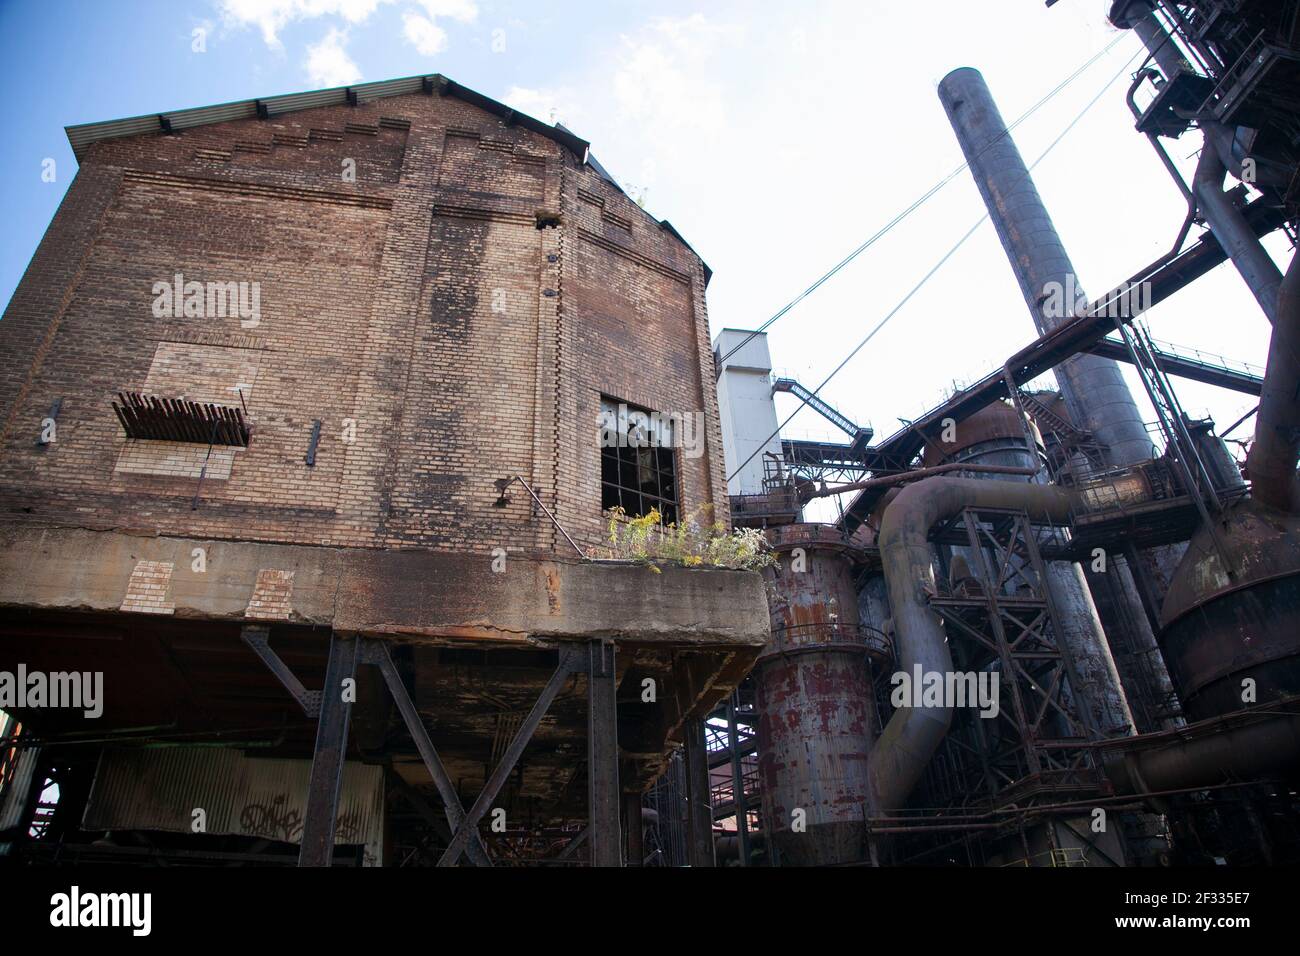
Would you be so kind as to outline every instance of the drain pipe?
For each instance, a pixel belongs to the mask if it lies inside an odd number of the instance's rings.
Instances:
[[[903,488],[885,510],[880,529],[879,546],[894,625],[899,670],[911,674],[918,665],[923,673],[947,674],[954,668],[947,640],[938,615],[928,607],[927,597],[935,591],[932,550],[927,536],[936,522],[954,516],[967,507],[1017,509],[1064,524],[1068,519],[1073,498],[1068,491],[1048,485],[940,477],[928,478]],[[885,815],[902,808],[947,733],[953,718],[953,707],[905,707],[896,710],[872,749],[869,761],[869,787],[873,817]]]
[[[1282,279],[1281,272],[1246,221],[1244,216],[1229,194],[1222,189],[1227,169],[1212,139],[1212,130],[1206,126],[1204,143],[1194,178],[1194,193],[1201,211],[1213,234],[1230,258],[1271,323],[1276,320],[1278,290]]]
[[[1297,457],[1300,452],[1300,254],[1294,254],[1277,296],[1277,317],[1274,323],[1257,420],[1255,438],[1247,458],[1247,470],[1252,486],[1252,496],[1263,504],[1285,512],[1300,511],[1300,491],[1297,487],[1296,474]]]

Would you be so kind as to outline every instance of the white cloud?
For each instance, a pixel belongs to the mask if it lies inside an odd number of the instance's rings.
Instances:
[[[381,4],[393,2],[393,0],[219,0],[219,10],[226,24],[239,27],[255,26],[260,29],[267,45],[276,48],[281,46],[278,32],[291,22],[318,18],[324,16],[338,16],[350,24],[359,24],[368,19]]]
[[[322,87],[331,87],[347,85],[357,82],[362,76],[359,68],[346,52],[347,32],[332,27],[324,38],[317,44],[309,46],[304,65],[313,84]]]
[[[475,0],[419,0],[419,7],[425,11],[423,15],[413,10],[403,12],[403,36],[421,55],[432,56],[446,49],[448,40],[447,32],[437,23],[438,18],[447,18],[464,23],[475,21],[478,11]]]
[[[538,89],[515,86],[510,88],[503,98],[505,104],[526,114],[547,123],[560,123],[572,129],[575,123],[581,124],[582,110],[577,105],[573,91],[568,88],[546,88]]]
[[[445,50],[447,43],[447,34],[435,21],[416,13],[409,11],[403,14],[403,37],[422,55],[431,56]]]
[[[621,63],[613,78],[613,91],[623,116],[644,127],[654,141],[681,143],[686,136],[712,135],[726,126],[726,97],[718,77],[717,62],[742,36],[741,28],[714,23],[701,14],[678,19],[660,18],[634,36],[622,36],[623,48]]]
[[[419,0],[420,5],[424,8],[430,18],[447,17],[462,22],[471,22],[476,19],[478,12],[476,0]]]
[[[291,23],[327,17],[340,18],[349,26],[365,23],[381,5],[395,3],[399,0],[217,0],[223,23],[230,28],[258,28],[266,44],[275,49],[282,49],[280,32]],[[438,21],[443,18],[468,24],[478,18],[477,0],[412,0],[403,11],[402,22],[403,37],[422,55],[431,56],[445,50],[449,37]]]

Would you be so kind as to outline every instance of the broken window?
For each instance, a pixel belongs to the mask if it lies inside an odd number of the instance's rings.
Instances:
[[[678,497],[672,420],[668,417],[607,398],[601,398],[600,426],[602,509],[622,507],[628,516],[640,517],[657,508],[664,523],[671,524],[678,521]]]

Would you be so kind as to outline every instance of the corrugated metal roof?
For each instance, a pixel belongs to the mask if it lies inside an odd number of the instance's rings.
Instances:
[[[194,809],[204,809],[207,834],[255,836],[290,843],[300,843],[311,764],[308,760],[251,758],[236,749],[180,747],[107,750],[102,754],[81,824],[85,830],[153,830],[192,833]],[[382,865],[384,798],[382,768],[349,762],[344,767],[336,836],[337,845],[364,844],[366,865]]]
[[[350,92],[358,103],[419,92],[427,86],[438,89],[556,141],[569,150],[580,160],[585,160],[589,143],[562,127],[548,125],[437,74],[429,74],[265,98],[67,127],[66,134],[78,160],[87,146],[96,141],[163,131],[169,123],[173,130],[258,116],[259,106],[268,116],[348,102]]]
[[[86,124],[66,128],[66,132],[74,153],[79,160],[86,146],[99,139],[129,136],[161,131],[162,127],[158,115],[129,118],[100,124]],[[106,129],[111,127],[111,132]]]
[[[387,97],[412,94],[421,92],[423,85],[424,77],[420,76],[409,77],[375,82],[354,87],[359,103]]]
[[[174,130],[189,128],[214,123],[256,118],[257,114],[255,101],[245,101],[202,108],[182,110],[163,114]]]
[[[347,101],[347,88],[336,88],[281,96],[263,98],[257,101],[264,109],[268,116],[273,116],[291,112],[328,106],[345,105]]]

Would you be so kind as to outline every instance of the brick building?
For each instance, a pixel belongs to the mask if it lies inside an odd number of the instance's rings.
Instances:
[[[446,804],[444,840],[505,756],[521,725],[528,747],[491,807],[505,809],[511,834],[591,820],[591,860],[617,861],[617,792],[635,815],[636,795],[748,667],[767,632],[759,576],[746,572],[648,569],[581,559],[605,536],[603,509],[673,517],[727,513],[727,497],[704,297],[708,268],[669,224],[634,204],[588,153],[587,144],[436,75],[75,127],[68,131],[80,168],[0,324],[0,667],[104,672],[104,716],[14,707],[30,743],[12,759],[31,779],[25,807],[10,786],[7,819],[16,848],[44,779],[61,782],[56,831],[65,843],[89,842],[96,830],[183,832],[192,806],[254,752],[306,778],[303,858],[324,862],[334,835],[321,821],[338,815],[339,842],[366,846],[371,862],[391,860],[394,840],[405,853],[421,839],[392,812],[397,793],[428,823],[426,796]],[[648,414],[672,440],[654,451],[601,447],[601,415]],[[208,759],[193,751],[183,769],[152,767],[149,744],[180,738],[232,742]],[[142,811],[131,781],[180,774],[193,793]],[[269,835],[239,822],[211,832],[203,852],[249,853],[240,841]],[[345,838],[339,798],[379,810],[366,840]],[[305,689],[357,677],[356,702]],[[642,702],[642,682],[655,680],[656,700]]]

